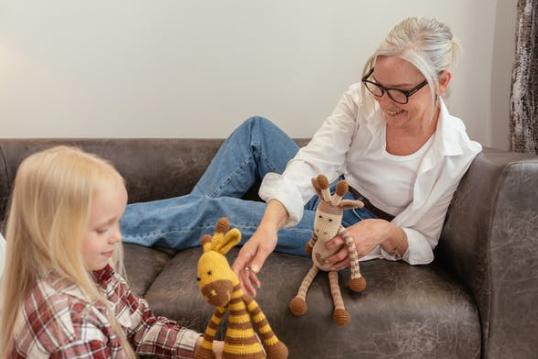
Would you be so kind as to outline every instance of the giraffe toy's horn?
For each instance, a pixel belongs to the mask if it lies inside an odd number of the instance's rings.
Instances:
[[[332,198],[332,204],[337,207],[340,203],[344,195],[347,193],[348,189],[348,185],[346,181],[342,180],[338,182],[335,193]]]
[[[229,220],[225,217],[221,217],[218,221],[215,228],[215,231],[219,233],[226,233],[230,227],[230,225]]]
[[[326,202],[331,202],[331,194],[329,188],[329,183],[327,178],[323,175],[318,175],[317,180],[318,187],[322,196],[322,200]]]

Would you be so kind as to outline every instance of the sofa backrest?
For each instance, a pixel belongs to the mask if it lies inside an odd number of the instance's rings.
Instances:
[[[112,162],[125,179],[129,196],[129,202],[138,202],[166,198],[189,193],[217,151],[223,140],[217,139],[0,139],[0,218],[4,218],[8,199],[17,168],[23,159],[32,153],[57,145],[67,145],[79,147],[88,152],[96,154]]]
[[[76,146],[88,152],[96,154],[108,160],[115,166],[125,179],[129,196],[129,203],[140,202],[173,197],[189,193],[197,182],[223,142],[223,139],[64,139],[0,139],[0,222],[4,218],[10,192],[17,169],[22,160],[30,154],[53,146],[62,145]],[[308,139],[297,139],[297,143],[302,146],[307,143]]]

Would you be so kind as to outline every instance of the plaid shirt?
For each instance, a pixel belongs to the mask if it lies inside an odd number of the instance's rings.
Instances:
[[[83,294],[79,287],[60,279],[38,281],[25,300],[18,319],[17,333],[14,337],[15,346],[8,358],[124,358],[126,354],[117,335],[113,332],[103,303],[92,304]],[[149,354],[164,358],[192,358],[195,344],[201,334],[180,326],[175,322],[163,317],[156,317],[150,310],[146,301],[134,295],[123,278],[114,272],[108,265],[102,270],[92,273],[95,282],[103,289],[119,323],[126,332],[128,339],[137,354]]]

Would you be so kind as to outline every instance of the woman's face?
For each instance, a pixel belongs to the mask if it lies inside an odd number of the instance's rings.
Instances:
[[[408,99],[408,103],[404,104],[400,104],[392,100],[385,91],[382,97],[374,97],[379,104],[383,112],[388,123],[392,126],[400,127],[415,126],[425,121],[431,120],[432,102],[430,85],[426,84],[411,96]],[[420,71],[410,63],[398,57],[386,57],[382,56],[377,58],[374,70],[371,77],[371,80],[387,88],[394,88],[409,91],[425,80]]]

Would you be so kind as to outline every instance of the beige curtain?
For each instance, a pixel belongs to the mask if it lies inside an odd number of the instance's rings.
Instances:
[[[515,61],[512,73],[510,113],[511,146],[513,151],[519,152],[538,153],[538,16],[538,0],[518,0],[517,9]]]

